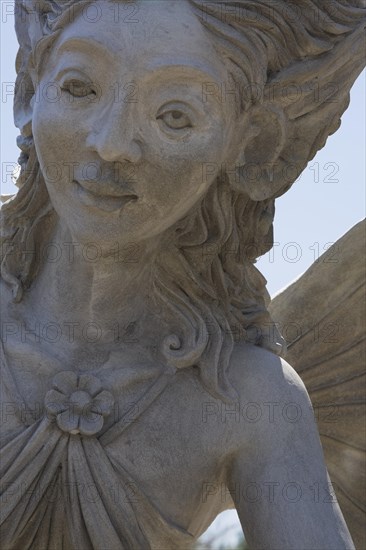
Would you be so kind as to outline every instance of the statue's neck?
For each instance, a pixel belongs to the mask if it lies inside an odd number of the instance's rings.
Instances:
[[[80,345],[85,344],[85,330],[92,340],[93,328],[97,331],[96,339],[102,344],[114,340],[117,334],[123,334],[128,326],[141,322],[150,314],[149,305],[152,287],[152,275],[154,263],[159,244],[158,240],[137,244],[115,245],[107,249],[96,242],[87,244],[77,242],[67,230],[58,225],[51,239],[45,249],[47,253],[41,254],[44,258],[40,271],[25,299],[27,303],[26,311],[31,312],[33,320],[43,323],[56,323],[62,328],[65,323],[88,328],[76,331],[81,337]]]

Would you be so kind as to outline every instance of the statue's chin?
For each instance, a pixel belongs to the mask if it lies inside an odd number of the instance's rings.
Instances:
[[[167,230],[166,225],[158,220],[154,224],[154,217],[143,217],[131,200],[118,205],[118,199],[102,199],[99,205],[73,204],[68,211],[64,208],[55,208],[57,216],[57,231],[55,237],[59,242],[65,243],[66,248],[72,244],[81,248],[93,262],[93,256],[106,257],[124,251],[126,261],[134,261],[134,251],[141,248],[145,242],[160,242],[160,236]]]

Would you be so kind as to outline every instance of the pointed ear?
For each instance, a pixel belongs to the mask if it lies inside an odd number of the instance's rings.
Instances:
[[[262,201],[274,196],[278,184],[275,177],[277,162],[286,144],[287,132],[286,119],[282,110],[273,106],[260,105],[252,107],[246,115],[245,128],[246,129],[240,153],[236,161],[236,174],[235,181],[230,181],[237,189],[245,192],[253,201]]]
[[[288,66],[275,73],[266,83],[263,95],[264,101],[262,105],[250,107],[241,123],[241,155],[237,155],[236,174],[229,175],[232,185],[243,192],[247,193],[251,199],[257,201],[277,198],[287,191],[298,178],[309,162],[325,144],[327,140],[340,126],[340,118],[348,106],[351,87],[364,66],[364,22],[361,18],[354,31],[330,46],[326,53],[297,59]],[[296,88],[296,98],[289,91]]]

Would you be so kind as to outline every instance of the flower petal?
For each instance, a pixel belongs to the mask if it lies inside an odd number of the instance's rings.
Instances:
[[[88,416],[81,416],[80,420],[79,429],[80,433],[85,436],[91,436],[96,434],[102,429],[104,422],[103,416],[97,415],[93,415],[93,417]]]
[[[91,411],[98,413],[101,415],[106,416],[110,414],[112,410],[114,403],[114,398],[112,394],[108,391],[104,390],[97,395],[94,399],[91,407]]]
[[[99,393],[102,389],[102,386],[100,380],[96,377],[92,375],[88,374],[83,374],[79,376],[78,389],[84,391],[85,391],[91,395],[93,397]]]
[[[67,397],[62,393],[56,390],[52,389],[48,391],[45,397],[45,405],[47,412],[52,415],[56,415],[61,413],[65,411],[68,407],[67,401]]]
[[[59,427],[62,431],[70,433],[75,434],[79,433],[79,426],[80,416],[76,414],[73,414],[71,409],[68,409],[57,416],[57,423]]]
[[[75,372],[71,371],[64,371],[57,374],[53,379],[53,386],[55,389],[68,396],[77,388],[78,376]]]

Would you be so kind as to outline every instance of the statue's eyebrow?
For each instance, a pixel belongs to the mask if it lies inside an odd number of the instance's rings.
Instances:
[[[94,54],[97,48],[102,54],[111,58],[114,56],[105,44],[93,38],[83,37],[73,37],[66,40],[59,45],[56,49],[56,54],[60,54],[64,52],[63,51],[71,49],[80,50],[90,55]]]
[[[214,71],[201,60],[194,60],[190,59],[185,62],[181,59],[160,59],[154,61],[147,66],[152,76],[157,75],[161,72],[167,71],[174,73],[183,78],[192,75],[193,73],[198,77],[205,82],[209,80],[215,80],[217,83],[222,81],[223,76]]]
[[[222,83],[223,75],[216,71],[211,66],[207,59],[194,56],[189,58],[179,55],[164,55],[150,61],[146,67],[148,70],[147,78],[153,77],[160,72],[168,71],[181,77],[194,75],[198,77],[204,82],[212,81],[213,80],[217,83]],[[71,37],[66,39],[57,47],[55,52],[57,56],[63,53],[71,50],[76,51],[80,51],[90,56],[95,53],[96,49],[112,62],[116,60],[116,52],[112,50],[103,42],[91,37]],[[119,53],[122,55],[122,48]]]

